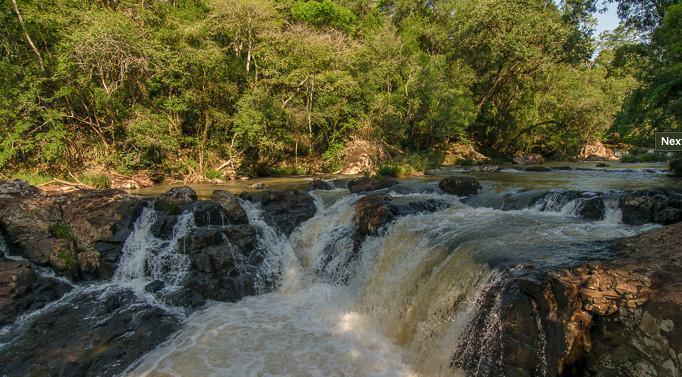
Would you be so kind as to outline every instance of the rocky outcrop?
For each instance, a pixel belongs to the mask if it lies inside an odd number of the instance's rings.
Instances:
[[[376,177],[372,178],[366,177],[360,177],[352,180],[348,182],[347,187],[351,193],[358,193],[378,190],[388,188],[398,184],[398,181],[392,178],[388,177]]]
[[[280,232],[286,235],[290,235],[297,226],[314,216],[316,212],[316,208],[314,200],[312,196],[304,191],[296,190],[271,190],[273,191],[255,192],[246,192],[239,195],[241,199],[260,204],[263,211],[263,218],[265,222]]]
[[[387,161],[390,157],[382,143],[357,137],[353,137],[345,146],[341,154],[342,168],[338,173],[344,175],[371,174],[375,173],[382,161]]]
[[[11,324],[19,315],[40,309],[48,303],[58,299],[71,289],[70,285],[56,278],[42,277],[28,261],[16,261],[10,260],[0,255],[0,327]]]
[[[489,158],[485,156],[476,150],[473,145],[469,144],[457,143],[450,146],[447,151],[444,158],[443,165],[454,165],[462,162],[463,161],[468,161],[476,163],[481,163],[489,160]]]
[[[221,205],[225,211],[229,221],[232,224],[248,224],[248,219],[247,214],[239,202],[238,198],[234,195],[227,191],[220,190],[213,191],[211,199]]]
[[[682,177],[682,158],[678,158],[670,161],[669,166],[670,174],[673,176],[678,177]]]
[[[124,290],[115,292],[106,292],[82,293],[66,303],[58,304],[46,311],[38,314],[34,320],[0,337],[0,342],[6,343],[0,355],[3,376],[62,376],[66,377],[95,376],[114,376],[120,374],[131,363],[157,346],[178,328],[179,320],[161,309],[138,299],[132,291]]]
[[[313,190],[333,190],[334,186],[330,183],[321,179],[313,179],[310,183],[310,189]]]
[[[433,199],[423,199],[407,197],[395,198],[389,195],[377,194],[370,194],[357,201],[355,205],[355,215],[354,220],[356,227],[356,238],[361,240],[370,235],[377,235],[384,226],[399,217],[417,213],[432,212],[448,207],[446,202]]]
[[[2,185],[2,195],[0,195],[0,226],[7,236],[11,249],[35,264],[52,267],[56,271],[75,280],[108,278],[112,274],[118,259],[123,243],[132,229],[132,225],[144,203],[142,199],[130,195],[122,191],[112,190],[81,190],[63,194],[45,195],[35,188],[22,183],[4,181]]]
[[[513,160],[514,163],[522,165],[541,164],[545,161],[544,160],[543,156],[537,153],[532,153],[530,154],[520,154],[514,157]]]
[[[445,193],[462,197],[466,197],[474,195],[478,193],[482,188],[480,184],[476,179],[472,177],[462,176],[452,176],[443,179],[439,182],[439,186]]]
[[[619,206],[623,213],[623,222],[627,224],[639,225],[646,223],[671,224],[682,220],[682,195],[672,191],[664,189],[657,189],[657,190],[629,192],[623,195],[620,200]]]
[[[586,144],[582,149],[578,156],[579,159],[590,161],[613,160],[618,160],[618,158],[615,154],[613,150],[604,146],[604,144],[597,140]]]
[[[677,224],[647,234],[615,242],[609,248],[620,256],[612,261],[594,262],[561,270],[544,271],[530,266],[517,266],[508,269],[486,289],[476,304],[477,309],[453,355],[452,366],[478,376],[570,376],[581,375],[604,376],[678,376],[682,365],[679,356],[682,349],[680,327],[682,323],[682,249],[678,246],[682,240],[682,224]]]
[[[256,293],[257,271],[264,258],[256,250],[257,232],[255,228],[249,225],[235,225],[233,226],[212,226],[196,229],[180,241],[183,246],[182,252],[188,256],[191,264],[183,285],[183,289],[164,298],[175,306],[197,307],[203,305],[206,299],[222,301],[235,301],[245,296]]]

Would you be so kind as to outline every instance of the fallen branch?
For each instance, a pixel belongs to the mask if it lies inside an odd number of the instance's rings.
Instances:
[[[90,186],[82,183],[76,183],[63,180],[56,178],[53,179],[47,182],[37,185],[37,187],[41,187],[58,184],[57,185],[73,187],[81,189],[92,189],[94,188]]]

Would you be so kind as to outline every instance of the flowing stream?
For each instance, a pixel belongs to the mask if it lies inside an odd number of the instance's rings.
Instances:
[[[597,242],[630,236],[652,229],[655,225],[628,226],[622,223],[617,203],[615,172],[600,189],[604,193],[605,219],[591,222],[577,216],[583,201],[561,190],[549,191],[541,183],[523,187],[513,184],[520,173],[498,173],[502,180],[483,179],[483,193],[466,200],[437,192],[437,182],[410,182],[388,190],[398,200],[439,200],[448,203],[441,211],[403,216],[388,225],[380,236],[368,237],[358,245],[354,243],[355,202],[362,196],[349,194],[345,189],[312,192],[317,206],[317,215],[299,226],[289,238],[278,233],[265,222],[259,206],[242,201],[251,225],[258,229],[258,248],[264,259],[257,273],[256,294],[235,303],[212,302],[189,315],[184,309],[170,306],[144,289],[150,282],[163,281],[162,293],[172,293],[179,288],[189,266],[181,240],[197,225],[191,212],[180,215],[169,240],[157,239],[150,230],[159,215],[151,205],[144,208],[123,248],[120,262],[111,281],[77,285],[60,299],[17,319],[13,325],[0,329],[0,350],[22,335],[22,327],[36,317],[94,294],[98,301],[122,291],[132,291],[140,304],[158,306],[183,322],[180,330],[163,344],[129,367],[122,375],[135,376],[463,376],[464,372],[450,367],[453,353],[464,337],[495,337],[497,324],[493,315],[480,335],[465,332],[470,317],[482,305],[481,294],[498,279],[501,267],[529,263],[547,267],[568,265],[589,259],[609,258],[608,251]],[[546,191],[542,199],[538,201],[536,188]],[[7,251],[0,238],[0,251]],[[562,186],[574,189],[570,182]]]
[[[356,258],[352,258],[354,203],[361,197],[342,190],[314,193],[318,207],[317,215],[302,225],[288,238],[278,235],[262,221],[258,207],[244,203],[251,222],[262,229],[261,245],[268,250],[266,273],[279,274],[278,288],[273,292],[246,298],[236,303],[214,303],[188,317],[182,330],[158,349],[148,354],[126,374],[136,376],[458,376],[464,373],[449,367],[451,357],[471,313],[476,309],[480,292],[495,281],[497,269],[491,266],[529,261],[550,266],[568,264],[588,258],[609,257],[592,242],[637,234],[653,226],[627,226],[620,223],[617,208],[607,208],[606,220],[586,221],[573,215],[576,204],[556,196],[542,211],[535,207],[518,210],[504,210],[486,207],[483,202],[491,203],[508,194],[489,189],[475,206],[462,203],[455,197],[437,194],[393,194],[412,199],[446,199],[451,206],[439,212],[406,216],[392,223],[383,236],[367,238],[362,244]]]

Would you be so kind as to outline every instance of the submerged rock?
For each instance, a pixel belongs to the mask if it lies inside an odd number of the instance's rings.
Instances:
[[[17,328],[0,337],[0,341],[6,343],[0,353],[0,363],[3,375],[14,376],[62,376],[66,377],[89,376],[115,376],[124,371],[127,366],[157,346],[178,328],[179,320],[160,308],[139,300],[132,291],[124,290],[115,292],[106,292],[82,293],[69,301],[55,306],[44,312],[39,313],[22,327]]]
[[[462,197],[466,197],[477,194],[482,188],[480,184],[476,179],[472,177],[462,176],[453,176],[442,179],[439,183],[439,187],[448,194],[454,195]]]
[[[349,181],[347,187],[351,193],[356,193],[372,191],[387,188],[398,184],[398,181],[394,179],[389,177],[373,178],[365,177],[361,177]]]
[[[525,168],[525,171],[530,172],[549,172],[553,170],[549,168],[544,166],[530,166]]]
[[[312,196],[304,191],[296,190],[271,190],[273,191],[253,192],[245,192],[239,195],[241,199],[250,201],[255,203],[259,203],[263,211],[263,218],[265,222],[287,236],[291,234],[296,227],[305,221],[313,217],[316,212],[316,208],[314,200]]]
[[[682,177],[682,158],[681,158],[670,161],[669,165],[670,175],[678,177]]]

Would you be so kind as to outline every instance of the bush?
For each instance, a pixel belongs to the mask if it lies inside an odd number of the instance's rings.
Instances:
[[[633,163],[654,162],[665,162],[670,159],[664,154],[656,153],[646,153],[644,154],[632,155],[628,155],[621,158],[621,162],[628,163]]]

